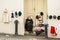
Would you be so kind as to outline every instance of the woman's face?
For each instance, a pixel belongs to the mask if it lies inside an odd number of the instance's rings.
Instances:
[[[30,15],[28,18],[28,19],[32,19]]]
[[[43,23],[41,20],[40,23]]]

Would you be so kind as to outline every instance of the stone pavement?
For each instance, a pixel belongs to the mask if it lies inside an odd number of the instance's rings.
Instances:
[[[0,35],[0,40],[60,40],[58,39],[46,38],[43,36],[35,36],[31,35],[33,36],[29,35],[22,36],[12,35]]]

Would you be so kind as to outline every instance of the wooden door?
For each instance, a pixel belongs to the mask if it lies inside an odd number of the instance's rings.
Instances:
[[[45,12],[44,8],[45,10],[44,6],[46,6],[45,3],[46,0],[45,1],[43,0],[24,0],[24,22],[26,18],[31,15],[33,19],[34,23],[34,27],[38,22],[38,20],[36,23],[36,17],[35,19],[36,15],[40,14],[40,12]]]

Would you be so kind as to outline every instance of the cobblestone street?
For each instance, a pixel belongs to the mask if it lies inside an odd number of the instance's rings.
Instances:
[[[22,36],[10,35],[0,35],[0,40],[60,40],[58,39],[46,38],[43,36],[32,36],[28,35]]]

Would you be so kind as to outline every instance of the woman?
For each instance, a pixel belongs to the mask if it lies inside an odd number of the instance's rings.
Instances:
[[[33,30],[33,21],[30,15],[26,20],[25,25],[25,31],[28,31],[30,34]]]
[[[38,26],[34,28],[34,30],[36,34],[36,36],[37,36],[43,32],[44,32],[43,28],[42,30],[40,26]]]

